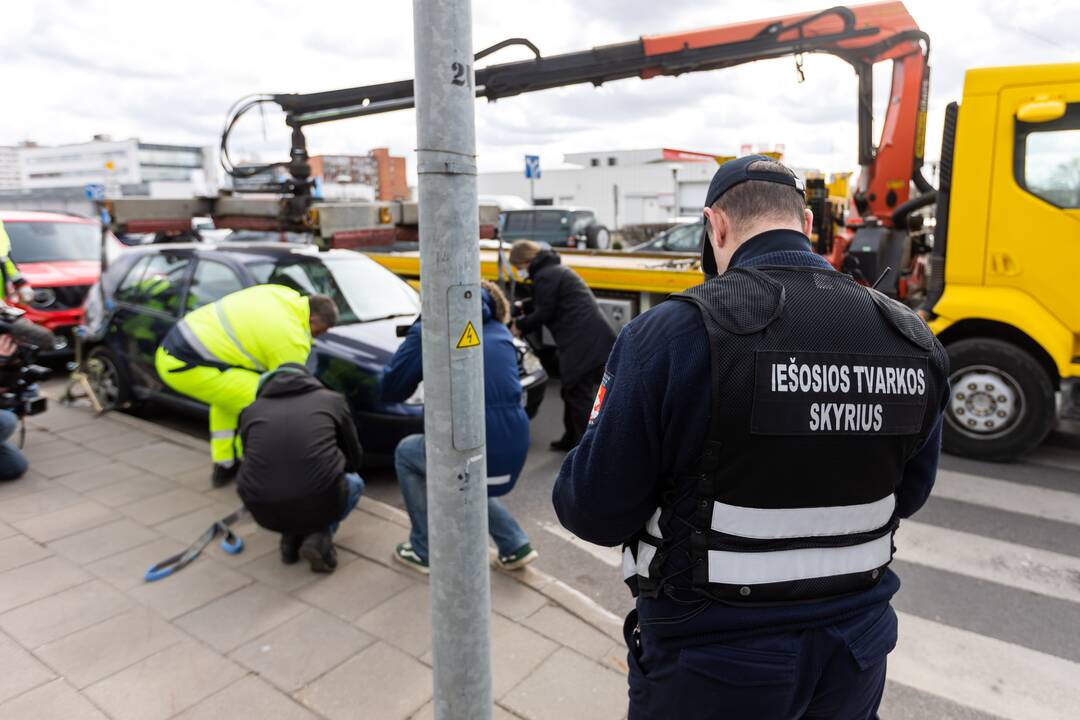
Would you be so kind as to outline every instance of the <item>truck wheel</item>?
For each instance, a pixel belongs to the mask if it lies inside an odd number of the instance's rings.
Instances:
[[[946,409],[943,433],[943,447],[948,453],[980,460],[1011,461],[1035,449],[1045,438],[1054,423],[1056,410],[1054,388],[1046,371],[1029,353],[1014,345],[1000,340],[972,338],[958,341],[949,345],[951,395]]]
[[[586,234],[586,241],[588,249],[606,250],[610,248],[610,234],[607,228],[599,225],[593,225],[588,227]]]
[[[132,388],[127,369],[108,348],[98,346],[91,351],[84,362],[84,368],[88,380],[104,411],[116,410],[132,404],[133,397]]]

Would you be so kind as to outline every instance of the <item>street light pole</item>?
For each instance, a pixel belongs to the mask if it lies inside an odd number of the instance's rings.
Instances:
[[[487,541],[487,504],[478,211],[475,156],[474,79],[470,0],[414,0],[415,90],[417,114],[423,362],[433,645],[434,705],[436,720],[490,720],[492,709],[490,661],[490,584]]]

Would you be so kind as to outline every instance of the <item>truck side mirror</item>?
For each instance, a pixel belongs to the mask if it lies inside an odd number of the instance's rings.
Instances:
[[[1021,105],[1017,111],[1017,120],[1028,123],[1044,123],[1056,120],[1064,116],[1066,109],[1066,103],[1061,99],[1052,99],[1046,96],[1040,96]]]

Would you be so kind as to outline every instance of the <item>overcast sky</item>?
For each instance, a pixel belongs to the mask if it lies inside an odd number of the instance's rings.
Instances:
[[[411,3],[405,0],[322,0],[316,3],[275,0],[36,1],[4,4],[4,30],[0,38],[0,145],[29,140],[50,144],[86,141],[96,132],[148,141],[216,145],[227,109],[239,97],[258,92],[311,92],[407,78],[413,75]],[[831,171],[855,166],[855,76],[847,64],[830,56],[807,56],[804,66],[807,82],[800,84],[791,58],[675,78],[618,81],[599,88],[577,86],[476,105],[480,170],[517,170],[525,153],[540,154],[545,168],[560,166],[564,152],[663,146],[733,155],[743,142],[766,146],[783,143],[790,164]],[[937,157],[944,105],[960,97],[964,70],[981,66],[1080,61],[1080,0],[907,0],[907,8],[931,38],[931,94],[927,158]],[[474,47],[480,49],[508,37],[527,36],[546,54],[574,51],[651,35],[826,8],[830,0],[758,0],[752,2],[680,0],[473,0]],[[381,145],[410,158],[409,181],[414,184],[415,113],[408,111],[311,127],[307,133],[310,153],[360,153]],[[235,135],[234,154],[260,154],[264,160],[287,159],[288,139],[279,113],[252,114]],[[502,50],[495,62],[528,57],[525,49]],[[887,90],[887,69],[876,85]]]

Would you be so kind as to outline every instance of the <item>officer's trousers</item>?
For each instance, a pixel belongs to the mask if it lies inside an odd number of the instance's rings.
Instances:
[[[831,626],[764,635],[756,635],[723,643],[671,650],[663,650],[636,634],[637,611],[631,612],[624,627],[629,650],[630,720],[876,720],[886,678],[886,657],[897,642],[897,618],[890,606],[883,611],[879,608]]]
[[[238,418],[241,411],[254,401],[260,375],[256,372],[240,368],[222,370],[213,367],[196,365],[192,366],[172,356],[162,348],[158,348],[155,363],[158,374],[167,385],[174,390],[209,405],[209,421],[211,456],[214,463],[223,467],[232,467],[242,456],[241,444],[237,436]]]

